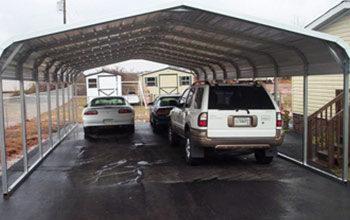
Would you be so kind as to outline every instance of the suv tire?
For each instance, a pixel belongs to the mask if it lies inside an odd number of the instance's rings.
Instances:
[[[180,137],[174,133],[171,125],[169,125],[168,132],[168,138],[170,142],[171,146],[175,147],[179,145],[180,143]]]
[[[193,158],[192,151],[195,146],[193,144],[189,130],[186,134],[185,145],[186,159],[186,163],[191,166],[198,165],[200,164],[200,158]]]
[[[257,149],[256,151],[255,149],[255,153],[254,151],[256,161],[260,164],[270,164],[273,160],[274,157],[272,156],[266,156],[265,151],[265,149]]]

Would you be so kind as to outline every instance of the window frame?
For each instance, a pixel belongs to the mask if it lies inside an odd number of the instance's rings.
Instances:
[[[145,77],[145,83],[146,87],[157,87],[158,85],[157,79],[158,80],[156,76],[152,77]],[[149,84],[149,79],[150,79],[153,78],[154,80],[154,85],[149,85],[148,82]]]
[[[203,98],[204,92],[204,88],[202,87],[198,87],[195,95],[194,104],[194,108],[196,109],[200,109],[202,108]]]
[[[88,88],[90,89],[91,88],[92,89],[97,88],[97,78],[92,78],[88,79]],[[89,82],[92,80],[96,81],[94,82]],[[96,86],[91,86],[91,85],[95,85]]]
[[[191,76],[184,76],[179,76],[180,80],[179,78],[179,85],[182,86],[190,86],[191,84]],[[185,78],[189,77],[188,78],[188,80],[183,80],[183,78],[187,77]],[[183,84],[184,81],[187,82],[188,81],[188,83],[189,84]]]
[[[193,98],[196,91],[196,88],[191,88],[189,91],[185,104],[186,104],[185,106],[186,108],[190,108],[192,104]]]

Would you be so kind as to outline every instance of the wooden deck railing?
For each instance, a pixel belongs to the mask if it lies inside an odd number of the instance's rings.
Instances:
[[[341,166],[342,162],[342,158],[343,128],[343,102],[344,94],[343,92],[338,95],[332,100],[324,106],[312,114],[308,118],[308,159],[321,164],[330,168],[334,168],[334,165]]]

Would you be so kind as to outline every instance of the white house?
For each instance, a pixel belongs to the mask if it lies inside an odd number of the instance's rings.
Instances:
[[[102,72],[98,72],[100,73],[95,73],[86,75],[87,95],[88,101],[95,97],[102,96],[121,96],[122,94],[122,79],[120,75],[118,75],[110,73]]]

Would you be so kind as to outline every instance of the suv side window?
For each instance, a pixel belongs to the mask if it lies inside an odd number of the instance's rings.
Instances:
[[[186,108],[189,108],[191,105],[193,97],[194,94],[196,89],[195,88],[191,88],[186,102]]]
[[[179,103],[182,107],[186,102],[187,96],[188,98],[189,89],[188,89],[186,90],[185,90],[181,97],[180,96]]]
[[[197,109],[201,109],[202,105],[202,101],[204,89],[202,88],[198,88],[197,91],[195,98],[194,104],[194,108]]]

